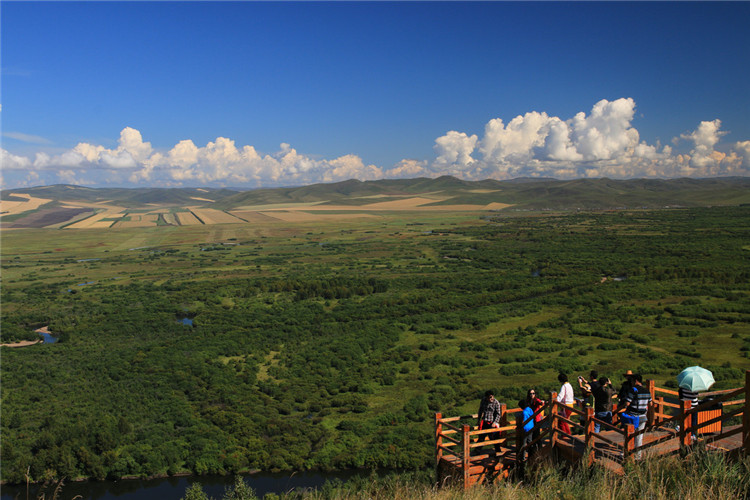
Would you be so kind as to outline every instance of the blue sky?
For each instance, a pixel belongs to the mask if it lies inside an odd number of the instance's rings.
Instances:
[[[65,182],[93,186],[276,186],[358,179],[452,175],[468,179],[525,177],[705,177],[750,174],[750,2],[603,3],[468,2],[3,2],[1,6],[2,78],[2,182],[4,188]]]

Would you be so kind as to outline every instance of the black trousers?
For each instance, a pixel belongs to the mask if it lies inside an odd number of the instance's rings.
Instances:
[[[499,440],[501,437],[500,432],[496,432],[492,433],[482,434],[478,436],[478,442],[482,442],[487,439],[490,441]],[[485,430],[493,426],[491,422],[483,422],[482,426],[482,430]],[[500,445],[495,443],[494,447],[495,453],[500,453]]]

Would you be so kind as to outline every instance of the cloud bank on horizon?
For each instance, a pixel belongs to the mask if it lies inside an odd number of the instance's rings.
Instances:
[[[231,138],[220,137],[199,148],[191,139],[182,140],[169,150],[157,151],[135,128],[123,128],[116,149],[83,142],[57,155],[38,151],[33,159],[0,149],[4,188],[61,183],[95,186],[121,185],[168,187],[195,186],[218,187],[259,187],[301,185],[354,179],[367,180],[390,178],[436,177],[449,174],[467,180],[496,179],[501,180],[522,177],[551,177],[561,179],[607,177],[615,179],[736,176],[750,176],[750,139],[717,148],[723,135],[720,120],[702,121],[694,130],[673,139],[673,145],[646,144],[632,125],[636,104],[632,98],[621,98],[613,101],[599,100],[588,113],[579,112],[567,120],[534,110],[515,117],[506,124],[498,117],[485,124],[483,137],[453,130],[434,140],[435,158],[428,160],[404,159],[388,168],[365,163],[359,156],[350,154],[331,159],[318,159],[298,152],[288,144],[281,144],[279,152],[261,155],[252,145],[237,146]],[[677,153],[672,148],[680,143],[687,144],[688,151]],[[45,139],[34,137],[32,142],[43,144]]]

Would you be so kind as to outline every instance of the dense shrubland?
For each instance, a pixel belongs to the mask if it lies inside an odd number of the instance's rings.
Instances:
[[[21,483],[28,469],[33,480],[58,478],[144,476],[181,473],[231,473],[253,469],[420,468],[432,464],[432,413],[473,413],[481,392],[493,386],[503,401],[514,402],[531,386],[556,391],[556,372],[584,373],[595,367],[615,380],[628,367],[668,387],[681,368],[700,363],[714,371],[718,388],[741,386],[750,350],[750,207],[514,217],[502,215],[450,225],[434,222],[406,231],[401,223],[250,239],[208,253],[206,243],[183,243],[174,247],[92,254],[102,259],[85,263],[66,255],[27,251],[3,256],[2,333],[4,342],[26,338],[35,325],[46,325],[61,337],[60,343],[2,351],[2,480]],[[178,323],[183,316],[193,320],[193,327]],[[89,257],[83,245],[77,257]]]

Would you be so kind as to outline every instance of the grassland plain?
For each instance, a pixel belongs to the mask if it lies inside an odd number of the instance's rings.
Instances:
[[[29,469],[33,479],[142,476],[165,474],[360,467],[421,468],[432,462],[431,412],[472,413],[483,390],[494,386],[502,401],[516,402],[529,387],[555,391],[558,370],[577,375],[594,368],[616,380],[624,369],[633,369],[669,388],[682,368],[697,363],[714,370],[718,388],[741,386],[750,350],[750,206],[672,210],[530,214],[412,211],[377,213],[374,217],[306,222],[264,222],[91,230],[14,229],[2,232],[2,342],[33,337],[32,330],[42,324],[61,336],[61,342],[2,351],[2,480],[20,483]],[[177,321],[188,317],[192,327]]]

